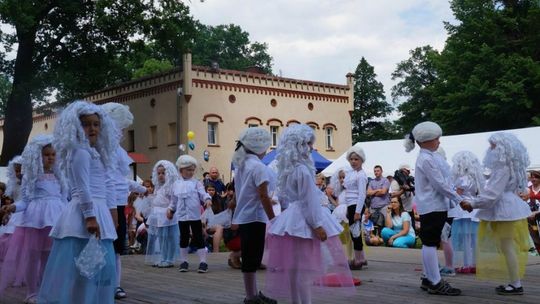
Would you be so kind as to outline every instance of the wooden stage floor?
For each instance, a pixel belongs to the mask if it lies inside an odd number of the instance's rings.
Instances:
[[[500,296],[495,294],[494,288],[499,283],[493,282],[476,281],[473,275],[457,275],[448,279],[454,286],[462,289],[463,295],[458,297],[436,296],[425,293],[419,288],[421,268],[420,250],[412,249],[399,249],[376,247],[369,247],[367,253],[369,267],[360,271],[354,271],[353,274],[362,280],[362,285],[357,287],[357,293],[352,300],[336,298],[324,300],[314,299],[314,303],[347,303],[394,304],[402,302],[409,303],[466,303],[470,304],[495,303],[540,303],[540,257],[530,257],[523,282],[525,296]],[[243,303],[243,285],[241,272],[227,267],[228,253],[212,253],[208,255],[209,272],[201,275],[195,271],[199,261],[195,253],[189,256],[191,271],[186,273],[179,273],[177,268],[159,269],[143,265],[143,255],[123,256],[123,286],[128,294],[128,298],[115,302],[119,304],[164,303]],[[5,296],[0,303],[21,303],[25,292],[20,288],[7,289]],[[258,276],[259,288],[264,287],[264,271],[259,271]]]

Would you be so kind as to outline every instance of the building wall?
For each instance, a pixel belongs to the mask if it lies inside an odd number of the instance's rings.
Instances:
[[[250,125],[257,125],[270,130],[270,126],[278,126],[280,134],[288,124],[296,122],[307,123],[313,127],[317,138],[315,148],[324,156],[330,159],[335,159],[351,146],[351,124],[350,113],[353,109],[352,77],[346,76],[347,85],[339,85],[284,78],[261,74],[228,70],[215,70],[205,67],[191,66],[191,54],[184,56],[184,68],[121,84],[88,95],[86,99],[99,104],[112,101],[124,103],[129,106],[134,116],[134,124],[125,131],[122,144],[127,151],[145,154],[150,159],[150,164],[138,164],[137,173],[142,178],[150,177],[153,164],[160,159],[166,159],[174,162],[180,153],[187,153],[195,157],[200,163],[198,175],[214,166],[218,168],[225,182],[231,180],[230,162],[239,133]],[[56,115],[46,117],[36,118],[32,134],[52,132]],[[208,144],[208,122],[218,123],[217,144],[213,145]],[[325,141],[325,128],[331,128],[333,132],[333,142],[332,149],[327,149]],[[187,131],[195,132],[194,151],[187,148]],[[203,154],[206,149],[210,155],[209,161],[203,161]],[[186,151],[182,152],[177,148],[181,143],[186,145]],[[180,127],[176,127],[177,113],[180,117]]]

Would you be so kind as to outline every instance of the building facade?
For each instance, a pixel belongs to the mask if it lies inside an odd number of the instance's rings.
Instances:
[[[327,159],[334,159],[351,146],[351,115],[353,108],[353,79],[351,73],[346,76],[346,85],[324,83],[271,76],[254,71],[246,72],[191,65],[191,54],[184,54],[182,68],[120,84],[90,94],[84,99],[100,104],[113,101],[123,103],[129,106],[134,116],[134,124],[126,130],[122,144],[127,151],[145,155],[150,163],[138,164],[138,174],[142,179],[150,177],[153,164],[160,159],[166,159],[174,162],[180,154],[187,153],[199,160],[199,174],[217,166],[225,182],[230,180],[231,159],[239,133],[246,127],[260,126],[267,129],[272,135],[272,147],[276,146],[281,132],[291,123],[306,123],[314,129],[317,139],[314,147]],[[52,132],[57,113],[46,116],[42,115],[35,117],[31,136]],[[193,131],[192,149],[188,145],[187,131]],[[178,148],[184,146],[184,151]]]

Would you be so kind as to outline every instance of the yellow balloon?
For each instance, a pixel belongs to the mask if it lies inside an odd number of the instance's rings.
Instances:
[[[188,131],[187,133],[187,137],[189,140],[193,140],[193,139],[195,135],[196,134],[192,131]]]

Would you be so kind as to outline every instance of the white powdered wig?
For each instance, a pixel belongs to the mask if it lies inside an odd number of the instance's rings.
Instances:
[[[96,150],[105,166],[106,167],[114,167],[114,163],[116,156],[116,149],[119,144],[118,137],[118,133],[114,123],[104,111],[102,107],[86,101],[80,100],[68,105],[60,114],[55,127],[53,145],[56,151],[59,167],[65,177],[70,170],[71,158],[71,153],[73,149],[80,148],[86,149],[92,155],[96,156]],[[95,147],[91,147],[81,123],[80,117],[86,115],[92,115],[95,114],[100,118],[100,129],[98,138]]]
[[[488,140],[491,144],[496,146],[492,149],[490,146],[487,151],[483,162],[485,167],[490,170],[507,166],[510,172],[510,177],[509,184],[516,187],[514,190],[521,192],[527,191],[527,175],[526,170],[530,163],[529,155],[526,148],[523,144],[517,137],[510,133],[503,132],[499,132],[490,136]]]
[[[39,134],[32,138],[25,147],[21,156],[22,158],[22,174],[23,174],[21,186],[21,194],[24,199],[31,199],[34,193],[37,179],[39,175],[44,173],[43,166],[42,151],[44,147],[52,145],[54,139],[52,135]],[[63,191],[65,191],[67,187],[64,183],[64,179],[56,163],[53,168],[53,172],[61,186]]]
[[[155,189],[154,193],[156,193],[160,188],[165,187],[166,189],[170,189],[174,182],[179,179],[179,174],[177,169],[173,163],[167,160],[159,160],[154,166],[152,172],[152,182],[154,185]],[[157,171],[158,167],[163,167],[165,170],[165,183],[160,183],[158,179]]]
[[[478,191],[481,191],[485,182],[485,179],[483,174],[483,170],[479,160],[476,155],[469,151],[461,151],[456,153],[452,159],[453,164],[452,169],[452,173],[454,181],[461,177],[466,176],[470,177],[474,182]]]
[[[16,176],[15,169],[15,165],[22,165],[22,157],[20,156],[16,156],[11,160],[9,161],[6,174],[8,179],[6,187],[6,196],[13,198],[13,195],[15,190],[21,182]]]
[[[195,158],[191,156],[186,154],[187,155],[182,155],[179,157],[178,158],[176,162],[176,167],[179,169],[186,168],[192,166],[198,167],[197,166],[198,164],[196,159]]]
[[[428,121],[417,124],[410,133],[406,135],[404,141],[404,146],[407,153],[413,150],[415,146],[415,142],[422,143],[431,140],[435,139],[442,136],[442,130],[440,126],[434,122]]]
[[[132,125],[134,117],[130,111],[129,106],[118,103],[113,102],[109,102],[102,105],[101,106],[114,122],[116,127],[120,131]]]
[[[311,155],[311,148],[308,143],[314,144],[315,138],[312,128],[304,124],[292,124],[284,130],[280,138],[279,144],[277,148],[277,157],[276,155],[278,172],[278,189],[286,189],[287,178],[293,171],[297,165],[302,164],[308,167],[314,177],[316,170]]]
[[[341,173],[345,174],[345,172],[346,168],[341,168],[337,170],[336,170],[332,176],[331,176],[329,184],[333,190],[333,196],[338,197],[340,194],[344,189],[339,180],[339,174]]]
[[[235,168],[239,168],[243,166],[247,154],[253,154],[260,155],[267,151],[271,144],[271,136],[269,132],[262,128],[258,127],[253,127],[251,128],[247,128],[242,131],[237,142],[236,148],[232,158],[232,162]]]
[[[346,159],[349,160],[352,154],[355,154],[362,159],[363,163],[364,161],[365,163],[366,159],[365,153],[363,149],[357,145],[354,145],[348,149],[346,155]]]

